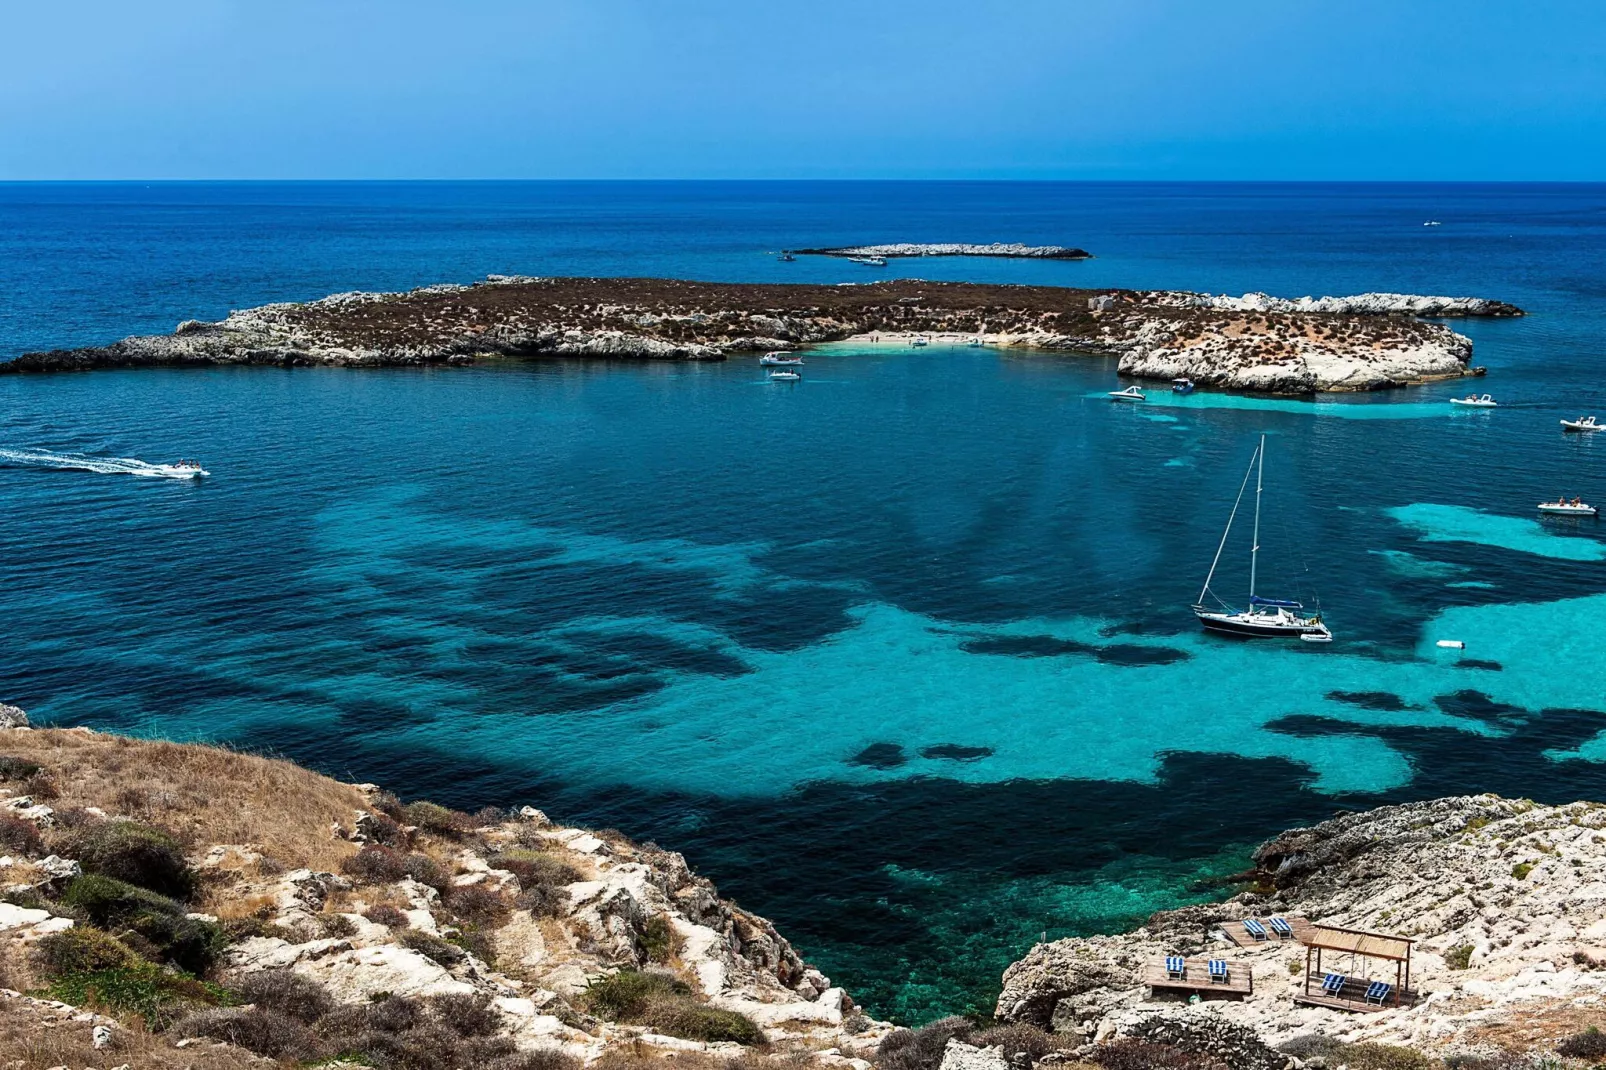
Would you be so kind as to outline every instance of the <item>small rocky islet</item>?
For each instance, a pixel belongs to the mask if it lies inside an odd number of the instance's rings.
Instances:
[[[887,340],[933,335],[1033,350],[1119,357],[1120,374],[1165,380],[1187,376],[1200,386],[1290,395],[1379,389],[1482,374],[1472,363],[1472,340],[1429,318],[1521,316],[1517,307],[1490,299],[1390,294],[1284,299],[1258,294],[1230,297],[1174,291],[1100,290],[906,280],[834,285],[719,283],[661,279],[492,277],[472,285],[436,285],[402,293],[346,293],[307,302],[271,304],[232,313],[220,322],[185,321],[169,335],[135,336],[104,346],[30,353],[0,365],[0,373],[233,364],[354,367],[469,364],[490,359],[585,357],[645,360],[710,360],[872,336]]]
[[[0,705],[0,1060],[0,1065],[223,1068],[320,1065],[509,1070],[1008,1070],[1167,1067],[1177,1070],[1417,1070],[1595,1066],[1605,1054],[1606,920],[1606,804],[1546,805],[1482,794],[1391,806],[1289,831],[1263,844],[1230,900],[1158,913],[1133,932],[1040,943],[1004,973],[993,1018],[948,1018],[910,1030],[877,1020],[802,958],[770,922],[724,899],[675,852],[610,831],[568,827],[531,807],[469,815],[237,751],[30,725],[22,710]],[[1411,938],[1413,1004],[1361,1013],[1294,1003],[1307,961],[1299,939],[1232,939],[1243,918],[1284,917]],[[1191,1002],[1142,981],[1166,955],[1207,955],[1253,976],[1253,994]]]

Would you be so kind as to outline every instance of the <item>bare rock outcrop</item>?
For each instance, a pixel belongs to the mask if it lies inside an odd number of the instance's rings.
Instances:
[[[1606,806],[1585,801],[1556,807],[1484,794],[1385,807],[1281,834],[1255,851],[1254,888],[1222,903],[1162,912],[1131,933],[1062,940],[1037,946],[1006,971],[996,1013],[1006,1020],[1030,1022],[1082,1037],[1149,1036],[1135,1022],[1185,1020],[1175,997],[1152,992],[1139,982],[1142,967],[1168,954],[1219,957],[1253,972],[1254,994],[1239,1001],[1212,1001],[1209,1011],[1272,1046],[1312,1034],[1346,1042],[1372,1041],[1405,1045],[1440,1054],[1482,1050],[1515,1023],[1539,1042],[1581,1029],[1578,1009],[1606,1003]],[[1398,934],[1413,939],[1411,986],[1421,995],[1416,1004],[1363,1015],[1292,1003],[1303,981],[1306,949],[1295,940],[1238,946],[1224,934],[1246,917],[1297,916],[1319,923]]]

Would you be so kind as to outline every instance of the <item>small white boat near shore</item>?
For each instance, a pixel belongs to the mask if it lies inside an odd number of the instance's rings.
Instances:
[[[1585,433],[1598,431],[1606,429],[1606,425],[1597,423],[1596,417],[1592,416],[1582,416],[1577,420],[1571,421],[1563,419],[1560,423],[1564,431]]]
[[[1598,509],[1576,498],[1570,502],[1564,499],[1560,499],[1554,502],[1540,502],[1537,507],[1542,514],[1585,517],[1593,517],[1598,516]]]
[[[880,256],[871,255],[867,256],[850,256],[846,258],[851,262],[869,266],[885,267],[887,263],[886,258]]]
[[[1480,396],[1470,394],[1464,398],[1449,398],[1451,404],[1471,407],[1488,408],[1497,407],[1498,403],[1493,399],[1491,395],[1486,393]]]
[[[802,377],[800,373],[786,369],[778,369],[770,372],[768,377],[770,381],[799,381]]]
[[[1145,401],[1146,397],[1138,386],[1134,385],[1119,391],[1107,392],[1107,397],[1113,400],[1124,401]]]
[[[911,346],[916,347],[924,347],[929,345],[929,340],[923,336],[917,336],[911,340]]]
[[[801,357],[777,351],[773,351],[764,354],[759,361],[761,365],[776,366],[801,366],[805,363]]]

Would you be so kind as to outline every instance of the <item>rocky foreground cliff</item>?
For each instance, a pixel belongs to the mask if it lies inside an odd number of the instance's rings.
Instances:
[[[1548,806],[1484,795],[1385,808],[1282,834],[1256,851],[1250,889],[1223,903],[1160,913],[1135,932],[1040,944],[1005,973],[994,1020],[950,1018],[908,1030],[877,1021],[804,959],[768,921],[725,900],[676,853],[611,832],[564,826],[534,808],[466,814],[229,750],[30,726],[20,710],[0,705],[0,1069],[200,1070],[310,1066],[421,1070],[958,1070],[1528,1070],[1596,1067],[1606,1054],[1606,805]],[[1416,1005],[1364,1014],[1294,1004],[1305,950],[1294,940],[1239,947],[1223,935],[1246,918],[1276,915],[1410,936]],[[1166,954],[1220,956],[1255,977],[1252,996],[1190,1004],[1142,986],[1142,970]]]
[[[1298,1061],[1322,1065],[1373,1065],[1353,1049],[1410,1051],[1378,1065],[1428,1068],[1439,1063],[1457,1067],[1595,1066],[1606,1056],[1606,1009],[1606,806],[1588,801],[1553,807],[1485,794],[1388,807],[1286,833],[1257,849],[1253,888],[1225,902],[1159,913],[1134,932],[1041,944],[1006,972],[997,1015],[1102,1044],[1124,1037],[1165,1038],[1234,1067],[1275,1070]],[[1291,998],[1303,983],[1307,949],[1292,938],[1239,947],[1224,934],[1242,931],[1242,918],[1299,917],[1318,923],[1411,937],[1411,986],[1420,994],[1416,1004],[1367,1014],[1296,1004]],[[1192,1005],[1138,983],[1142,969],[1168,955],[1219,957],[1253,973],[1253,995]],[[1365,966],[1329,952],[1328,968],[1351,972]],[[1391,963],[1375,962],[1376,979],[1395,980]]]
[[[491,358],[565,357],[706,360],[873,335],[981,338],[991,344],[1119,357],[1121,374],[1162,379],[1185,376],[1204,386],[1293,394],[1377,389],[1475,374],[1469,338],[1418,317],[1522,315],[1521,309],[1495,300],[1383,294],[1285,301],[1260,295],[1231,298],[1168,291],[1105,291],[901,280],[861,285],[757,285],[642,279],[493,277],[473,286],[434,286],[399,294],[349,293],[304,303],[269,305],[233,313],[220,323],[185,321],[170,335],[131,337],[107,346],[27,354],[0,366],[0,373],[127,367],[234,364],[359,366],[469,364]]]

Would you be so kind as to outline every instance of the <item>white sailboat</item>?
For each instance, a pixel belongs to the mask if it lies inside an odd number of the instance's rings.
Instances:
[[[1333,637],[1318,613],[1306,616],[1301,602],[1281,599],[1263,598],[1256,593],[1265,443],[1263,434],[1253,455],[1200,595],[1192,609],[1203,627],[1208,630],[1248,638],[1298,638],[1310,642],[1329,642]],[[1212,592],[1211,584],[1242,499],[1251,473],[1256,475],[1255,514],[1250,566],[1249,598],[1247,608],[1237,612]],[[1217,610],[1205,604],[1207,597],[1214,598],[1221,608]]]

